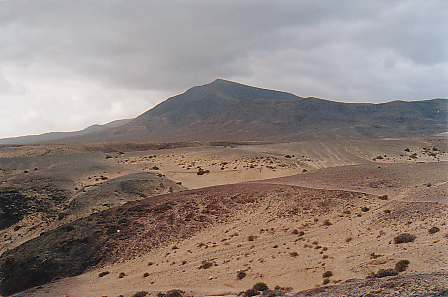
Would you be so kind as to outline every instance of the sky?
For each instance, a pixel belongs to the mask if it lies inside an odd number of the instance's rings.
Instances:
[[[276,1],[254,0],[54,0],[0,0],[0,138],[46,132],[79,130],[93,124],[137,116],[170,96],[180,93],[193,86],[205,84],[217,78],[223,78],[261,87],[287,91],[302,97],[312,96],[346,102],[383,102],[393,100],[417,100],[448,97],[448,1],[442,0],[311,1],[307,0]]]

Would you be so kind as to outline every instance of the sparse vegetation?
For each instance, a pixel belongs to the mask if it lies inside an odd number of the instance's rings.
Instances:
[[[385,277],[398,275],[398,272],[394,269],[379,269],[378,272],[373,275],[373,276],[377,278],[381,278]]]
[[[211,172],[209,170],[205,170],[200,167],[199,166],[197,173],[197,175],[203,175],[209,173]]]
[[[257,283],[253,286],[253,288],[254,290],[259,291],[267,291],[269,289],[267,285],[263,282],[259,282]]]
[[[146,291],[140,291],[138,292],[137,292],[133,295],[131,296],[134,297],[144,297],[148,295],[148,292]]]
[[[123,278],[127,275],[123,272],[119,273],[118,279],[119,278]]]
[[[247,276],[246,272],[242,271],[238,271],[237,274],[237,279],[240,280],[246,277]]]
[[[323,278],[328,278],[334,275],[333,274],[331,271],[325,271],[322,275]]]
[[[394,238],[394,243],[397,244],[408,243],[413,242],[416,238],[416,236],[412,234],[408,233],[402,233]]]
[[[103,277],[111,273],[108,271],[102,271],[104,272],[100,272],[98,275],[98,277]]]
[[[368,212],[370,210],[369,207],[364,206],[364,207],[361,208],[361,211],[366,212]]]
[[[203,262],[202,260],[202,264],[199,267],[199,269],[208,269],[212,267],[213,265],[214,267],[214,263],[209,261],[204,260]]]
[[[431,227],[428,231],[429,234],[434,234],[440,231],[440,228],[439,228],[435,226],[433,227]]]
[[[258,291],[252,288],[247,290],[243,293],[243,295],[244,297],[248,297],[257,296],[258,295]]]
[[[395,269],[397,272],[401,272],[405,271],[408,267],[410,263],[410,261],[408,260],[402,260],[398,261],[395,265]]]
[[[381,200],[388,200],[388,195],[380,195],[378,198]]]
[[[168,291],[165,293],[159,292],[157,296],[160,297],[182,297],[184,293],[185,292],[177,289],[175,289],[173,290]]]

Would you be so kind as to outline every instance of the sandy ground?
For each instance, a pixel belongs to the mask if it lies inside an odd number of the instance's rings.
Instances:
[[[0,172],[3,184],[12,182],[14,176],[23,174],[23,170],[37,166],[41,172],[46,168],[53,174],[60,173],[64,165],[55,165],[51,160],[68,155],[91,156],[91,168],[85,169],[84,163],[70,173],[70,191],[76,194],[87,188],[101,187],[105,182],[130,174],[148,172],[164,177],[190,190],[219,185],[243,183],[245,190],[257,184],[287,187],[283,190],[273,191],[268,198],[237,212],[232,218],[224,223],[217,223],[185,240],[169,243],[137,258],[95,269],[78,276],[58,280],[39,288],[28,291],[24,296],[69,296],[73,297],[108,296],[130,296],[140,290],[148,291],[152,295],[175,288],[181,289],[196,295],[212,294],[217,295],[235,294],[250,287],[257,281],[264,281],[270,286],[290,287],[295,291],[310,289],[324,285],[323,281],[336,285],[353,278],[363,279],[381,269],[393,268],[397,260],[410,260],[409,268],[400,274],[447,272],[448,263],[446,218],[448,214],[448,162],[447,145],[443,138],[415,139],[356,140],[344,142],[306,142],[218,147],[214,146],[119,152],[85,152],[78,148],[54,147],[49,149],[24,147],[0,150]],[[340,203],[327,208],[325,212],[311,211],[318,207],[324,205],[335,190],[344,190]],[[402,233],[410,233],[416,236],[414,243],[394,244],[394,237]],[[312,205],[301,203],[291,206],[291,200],[312,201]],[[306,188],[319,189],[308,198]],[[236,278],[239,271],[244,271],[246,275],[240,280]],[[322,274],[327,271],[332,271],[327,282]],[[111,272],[106,277],[97,277],[101,271]],[[428,231],[432,226],[440,230],[432,235]],[[212,265],[206,269],[200,268],[205,262]],[[280,215],[296,209],[297,214]],[[1,231],[0,236],[12,230]],[[20,242],[27,240],[24,234]],[[199,170],[208,171],[198,175]],[[123,272],[125,277],[117,277]]]

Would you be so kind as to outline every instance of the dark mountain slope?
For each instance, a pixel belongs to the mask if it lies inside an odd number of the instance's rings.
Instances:
[[[446,131],[447,119],[448,101],[443,99],[411,102],[397,101],[381,104],[352,104],[336,102],[315,98],[303,98],[287,93],[257,88],[223,80],[217,80],[209,84],[192,88],[184,93],[171,98],[143,114],[127,124],[99,135],[90,135],[91,141],[110,140],[134,140],[145,139],[155,141],[184,141],[188,140],[209,141],[227,140],[231,141],[254,140],[293,140],[326,137],[390,137],[434,134]]]
[[[379,104],[361,104],[336,102],[315,98],[302,98],[288,93],[258,88],[219,79],[205,85],[194,87],[179,95],[170,98],[126,124],[101,130],[97,132],[63,139],[59,142],[145,141],[164,142],[189,141],[288,141],[326,137],[336,138],[359,137],[397,137],[429,135],[447,131],[448,100],[442,99],[409,102],[397,101]]]

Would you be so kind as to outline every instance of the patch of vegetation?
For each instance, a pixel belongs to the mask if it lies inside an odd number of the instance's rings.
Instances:
[[[259,282],[257,283],[253,286],[253,288],[254,290],[259,291],[267,291],[269,289],[267,285],[263,282]]]
[[[165,293],[160,292],[157,296],[160,297],[181,297],[183,296],[185,292],[177,289],[173,289],[173,290],[168,291]]]
[[[373,276],[377,278],[381,278],[390,276],[394,276],[398,275],[398,272],[394,269],[379,269],[378,272],[373,275]]]
[[[439,228],[435,226],[433,227],[431,227],[428,231],[429,234],[434,234],[440,231],[440,228]]]
[[[144,291],[139,291],[132,295],[132,297],[144,297],[148,295],[148,292]]]
[[[98,275],[98,277],[103,277],[111,273],[108,271],[102,271],[104,272],[100,272]]]
[[[394,243],[397,244],[407,243],[414,242],[414,241],[416,238],[416,236],[412,234],[408,233],[402,233],[394,238]]]
[[[328,278],[334,275],[333,274],[331,271],[325,271],[322,275],[323,278]]]
[[[211,172],[209,170],[205,170],[199,167],[197,173],[197,175],[203,175]]]
[[[212,267],[213,265],[214,267],[214,263],[209,261],[204,260],[203,262],[202,260],[202,264],[201,264],[198,269],[208,269]]]
[[[256,296],[258,295],[258,291],[252,288],[253,289],[250,289],[246,290],[243,294],[244,297],[249,297]]]
[[[369,207],[364,206],[364,207],[361,208],[361,211],[366,212],[368,212],[370,210]]]
[[[246,277],[247,276],[246,272],[242,271],[238,271],[237,274],[237,279],[240,280]]]
[[[405,271],[408,267],[410,263],[410,261],[408,260],[402,260],[398,261],[395,265],[395,271],[400,272],[401,272]]]

